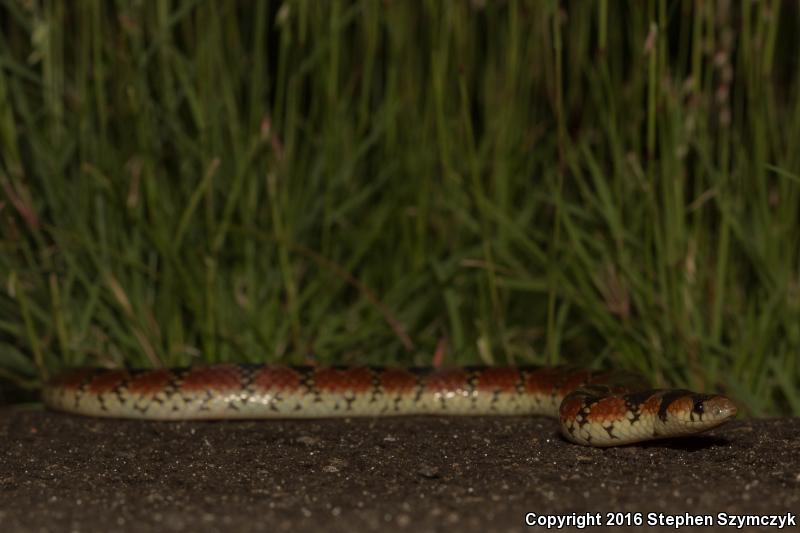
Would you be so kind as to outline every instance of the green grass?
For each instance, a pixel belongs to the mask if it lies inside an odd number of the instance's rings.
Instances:
[[[438,346],[447,364],[559,362],[639,370],[657,383],[729,392],[749,414],[800,413],[800,44],[800,14],[794,2],[599,2],[431,1],[137,2],[0,0],[0,308],[0,376],[32,388],[61,367],[72,365],[173,365],[216,360],[429,365]]]

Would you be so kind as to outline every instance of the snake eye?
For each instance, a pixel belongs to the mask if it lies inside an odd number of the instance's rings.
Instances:
[[[697,398],[694,400],[693,407],[693,412],[700,415],[704,414],[704,403],[705,399],[703,398]]]

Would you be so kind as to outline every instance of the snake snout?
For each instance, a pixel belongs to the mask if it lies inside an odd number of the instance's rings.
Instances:
[[[704,402],[704,412],[711,416],[713,419],[721,421],[734,417],[737,413],[737,407],[730,399],[724,396],[714,396]]]

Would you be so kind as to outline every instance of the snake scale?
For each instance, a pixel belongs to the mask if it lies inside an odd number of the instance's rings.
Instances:
[[[201,367],[147,370],[109,370],[88,368],[69,371],[48,382],[43,391],[44,403],[52,409],[90,416],[158,420],[305,418],[410,415],[544,415],[558,418],[564,438],[581,445],[605,447],[698,433],[722,424],[736,414],[736,405],[725,396],[696,393],[680,389],[650,389],[632,375],[571,369],[566,367],[466,367],[443,370],[426,368],[308,367],[219,364]]]

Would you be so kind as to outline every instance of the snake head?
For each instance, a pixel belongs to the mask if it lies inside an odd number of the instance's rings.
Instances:
[[[693,412],[704,416],[706,420],[722,422],[734,417],[737,413],[737,406],[728,398],[721,395],[714,395],[707,399],[703,399],[694,401]]]
[[[736,406],[727,396],[692,393],[688,391],[670,391],[661,398],[661,405],[659,409],[656,430],[660,435],[667,436],[687,435],[707,430],[718,426],[734,417],[737,412]]]

